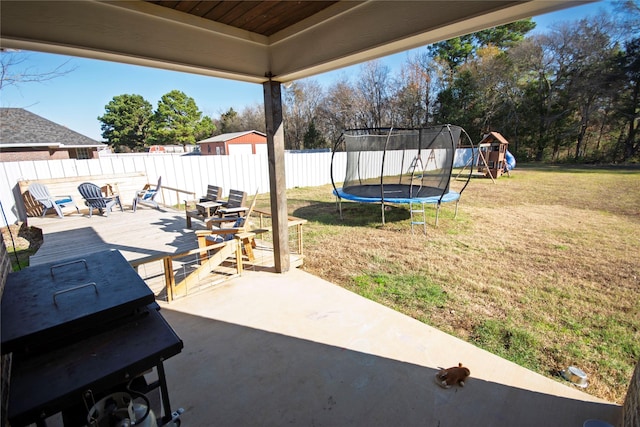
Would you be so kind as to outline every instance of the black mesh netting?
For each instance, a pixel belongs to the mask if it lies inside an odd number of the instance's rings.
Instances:
[[[419,129],[379,129],[349,130],[344,132],[342,139],[335,149],[346,151],[346,172],[344,177],[342,191],[357,197],[385,199],[405,199],[440,196],[448,192],[456,147],[462,134],[462,128],[450,124]],[[340,176],[334,176],[338,181]]]

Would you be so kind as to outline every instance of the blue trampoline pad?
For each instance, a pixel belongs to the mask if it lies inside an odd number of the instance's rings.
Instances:
[[[391,194],[384,198],[384,203],[399,204],[419,203],[436,204],[440,201],[443,202],[452,202],[460,200],[460,193],[450,190],[441,197],[439,195],[424,197],[395,197]],[[356,195],[345,191],[341,188],[338,188],[333,191],[334,195],[340,198],[363,203],[382,203],[381,197],[368,197]]]

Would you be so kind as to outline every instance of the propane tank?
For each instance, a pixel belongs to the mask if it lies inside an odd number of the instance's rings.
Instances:
[[[130,394],[123,392],[116,392],[105,397],[92,406],[88,413],[87,420],[89,426],[94,427],[130,427],[134,426],[147,427],[158,427],[156,418],[153,412],[148,406],[138,403],[134,403],[133,399]]]

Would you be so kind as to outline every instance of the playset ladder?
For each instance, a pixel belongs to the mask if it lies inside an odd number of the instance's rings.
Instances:
[[[417,168],[421,172],[424,168],[420,154],[417,154],[413,159],[407,171],[407,174],[411,175],[412,179],[415,177],[415,172]]]
[[[430,151],[426,164],[425,169],[428,167],[430,162],[433,161],[434,165],[434,169],[438,169],[435,154],[435,150],[432,148]]]

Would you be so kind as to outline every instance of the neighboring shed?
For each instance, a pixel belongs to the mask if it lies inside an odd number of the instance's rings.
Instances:
[[[248,131],[222,134],[197,142],[200,147],[200,151],[202,155],[221,155],[244,154],[267,154],[267,141],[266,134],[254,130]]]
[[[99,149],[107,147],[106,145],[21,108],[0,108],[0,161],[48,160],[67,159],[86,159],[97,158]]]

